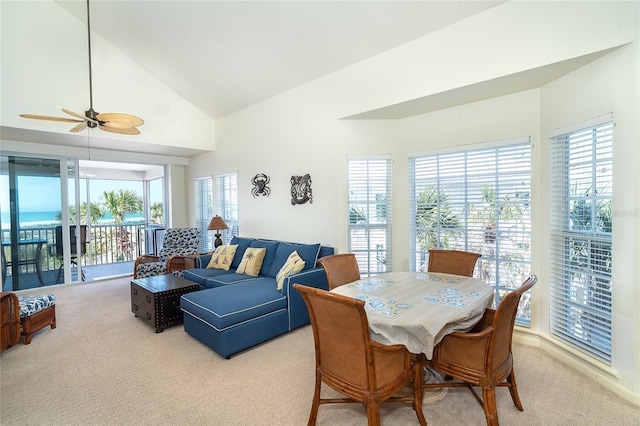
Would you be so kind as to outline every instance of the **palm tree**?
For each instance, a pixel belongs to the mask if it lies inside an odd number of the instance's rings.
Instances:
[[[143,207],[143,198],[133,191],[121,189],[117,191],[103,191],[104,206],[111,212],[115,224],[120,225],[124,221],[126,214],[130,214],[142,211]],[[129,237],[129,233],[124,226],[118,226],[116,230],[116,239],[118,240],[117,257],[118,260],[124,260],[124,254],[127,253],[127,258],[131,257],[132,249],[132,245]]]
[[[87,214],[87,203],[83,202],[80,207],[80,220],[81,224],[87,224],[87,218],[90,218],[92,224],[94,224],[105,214],[105,210],[99,203],[91,202],[89,205],[89,214]],[[69,205],[69,220],[70,224],[76,224],[76,210],[75,205]],[[62,215],[60,211],[56,215],[56,220],[61,221],[62,219]]]
[[[443,191],[429,185],[424,190],[419,196],[417,200],[416,217],[416,238],[422,251],[425,252],[432,248],[446,248],[450,247],[450,241],[455,239],[460,232],[460,219],[454,212],[449,203],[448,195]]]
[[[118,191],[103,191],[104,204],[107,210],[112,214],[114,222],[117,225],[121,224],[124,220],[126,215],[142,211],[143,207],[143,202],[142,197],[132,190],[125,190],[121,189]]]
[[[151,222],[154,223],[161,224],[164,222],[163,213],[163,207],[162,203],[158,202],[156,202],[151,205],[150,209],[151,213]]]
[[[479,224],[484,227],[484,243],[496,243],[496,224],[503,222],[517,222],[522,220],[523,214],[522,197],[516,193],[505,193],[499,198],[493,185],[483,185],[480,189],[481,195],[480,207],[472,204],[469,208],[469,217],[471,222]]]

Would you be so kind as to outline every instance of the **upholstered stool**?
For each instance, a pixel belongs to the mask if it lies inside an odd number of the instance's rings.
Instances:
[[[32,335],[36,332],[48,326],[55,330],[56,326],[55,305],[55,295],[51,294],[19,297],[20,314],[21,336],[23,337],[25,345],[30,344]]]

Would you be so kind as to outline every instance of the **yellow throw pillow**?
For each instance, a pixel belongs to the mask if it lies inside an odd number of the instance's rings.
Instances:
[[[292,275],[301,271],[304,269],[305,263],[298,254],[297,251],[293,251],[289,256],[287,260],[276,276],[277,286],[277,290],[281,290],[283,286],[284,281],[286,277]]]
[[[266,248],[256,248],[251,247],[247,248],[239,265],[236,271],[236,273],[244,274],[256,277],[258,276],[266,253]]]
[[[207,266],[207,269],[215,268],[216,269],[222,269],[226,271],[230,269],[231,264],[237,249],[238,245],[222,245],[217,247],[210,260]]]

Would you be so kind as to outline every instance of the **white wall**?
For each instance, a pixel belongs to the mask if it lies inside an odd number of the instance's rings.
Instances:
[[[218,121],[216,131],[217,152],[192,159],[189,169],[189,181],[202,176],[238,171],[240,190],[240,227],[242,235],[329,244],[344,252],[347,248],[346,155],[391,154],[393,158],[393,269],[408,269],[408,214],[407,159],[412,154],[513,138],[531,137],[532,145],[533,269],[541,278],[533,293],[533,319],[528,341],[542,346],[630,400],[640,404],[639,315],[632,307],[640,305],[640,296],[636,281],[639,250],[638,220],[640,180],[638,176],[639,105],[638,2],[510,2],[455,25],[312,82]],[[550,130],[613,111],[616,118],[614,200],[617,212],[614,239],[615,300],[614,305],[614,355],[611,369],[586,362],[553,342],[548,329],[548,221],[547,217],[548,167],[547,137]],[[518,73],[630,43],[546,86],[399,120],[355,121],[340,118]],[[293,207],[289,201],[290,175],[310,172],[313,181],[314,203]],[[258,172],[271,176],[271,197],[252,198],[250,180]]]
[[[182,227],[189,226],[190,221],[189,218],[190,210],[188,200],[188,189],[187,172],[185,166],[172,164],[167,166],[165,170],[167,175],[165,180],[167,187],[168,227]]]

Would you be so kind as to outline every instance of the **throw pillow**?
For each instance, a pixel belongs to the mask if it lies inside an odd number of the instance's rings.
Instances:
[[[286,277],[302,271],[305,266],[305,261],[298,255],[297,251],[293,251],[289,256],[287,260],[280,270],[276,276],[277,286],[277,290],[282,290],[283,285]]]
[[[236,271],[236,273],[244,274],[256,277],[258,276],[266,253],[266,248],[258,248],[251,247],[247,248],[239,265]]]
[[[313,268],[316,266],[316,262],[320,251],[320,244],[303,244],[280,242],[278,246],[274,260],[268,273],[263,275],[275,277],[293,251],[297,251],[298,255],[305,261],[305,270]]]
[[[209,269],[215,268],[216,269],[222,269],[226,271],[230,269],[231,264],[236,252],[238,245],[222,245],[217,247],[210,260],[206,268]]]

